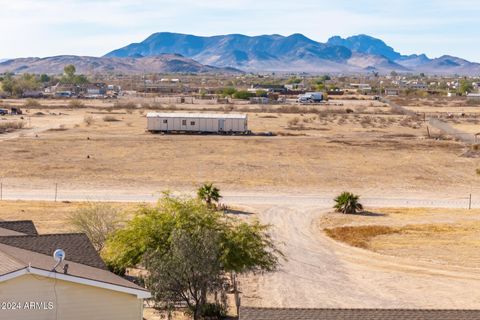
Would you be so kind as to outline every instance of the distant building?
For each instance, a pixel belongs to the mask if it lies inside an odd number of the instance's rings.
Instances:
[[[259,90],[263,90],[272,93],[284,93],[288,90],[287,89],[284,85],[262,84],[255,84],[254,86],[253,84],[249,90],[249,91],[254,92]]]
[[[356,84],[358,83],[353,83],[349,85],[351,86],[349,87],[356,89],[360,92],[363,93],[367,93],[372,91],[372,89],[371,85],[362,83]]]
[[[470,101],[480,102],[480,93],[471,93],[467,94],[467,100]]]
[[[251,97],[250,99],[250,103],[253,104],[268,104],[270,103],[270,99],[267,97]]]
[[[196,113],[147,113],[147,130],[151,132],[186,132],[209,133],[246,133],[248,130],[248,118],[246,114],[218,114]]]
[[[400,92],[400,90],[395,88],[389,88],[385,89],[385,95],[388,96],[398,96]]]

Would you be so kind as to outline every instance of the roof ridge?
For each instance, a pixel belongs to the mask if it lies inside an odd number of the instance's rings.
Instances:
[[[428,309],[418,308],[339,308],[335,308],[331,307],[327,308],[309,308],[295,307],[291,308],[285,307],[256,307],[242,306],[241,309],[246,309],[269,310],[342,310],[346,311],[350,310],[355,311],[363,310],[368,311],[480,311],[480,309],[464,309],[466,308],[458,309],[446,309],[444,308],[440,309],[426,308]]]
[[[4,238],[23,237],[23,238],[30,237],[43,237],[62,236],[68,236],[77,235],[88,236],[84,233],[79,232],[77,233],[66,233],[48,234],[44,234],[30,235],[26,234],[24,235],[20,235],[4,236]]]

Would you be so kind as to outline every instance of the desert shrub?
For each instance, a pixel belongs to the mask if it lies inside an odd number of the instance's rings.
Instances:
[[[84,123],[88,126],[92,125],[94,122],[94,118],[91,116],[85,116],[84,119]]]
[[[469,99],[471,100],[467,100],[466,104],[469,105],[480,105],[480,100],[476,99]]]
[[[68,104],[68,107],[71,108],[85,108],[85,104],[82,101],[78,100],[70,100]]]
[[[295,106],[281,106],[277,111],[280,113],[299,113],[304,111],[299,108],[301,107]]]
[[[210,319],[222,319],[227,315],[227,311],[226,307],[220,304],[210,303],[206,303],[202,308],[200,312],[203,318]]]
[[[132,109],[136,109],[138,107],[136,103],[132,102],[117,102],[119,101],[115,102],[114,107],[116,109],[123,109],[127,110]]]
[[[10,132],[16,130],[22,129],[25,127],[25,123],[23,122],[17,121],[13,121],[11,122],[0,122],[0,134],[3,133]]]
[[[373,124],[373,118],[369,116],[364,116],[366,117],[363,117],[360,121],[361,126],[365,128],[368,127],[372,126]]]
[[[37,100],[31,99],[27,99],[24,104],[23,107],[28,108],[37,108],[41,107],[41,105]]]
[[[105,122],[117,122],[122,121],[118,119],[113,116],[109,115],[105,116],[103,118],[104,123]]]
[[[288,127],[294,127],[298,125],[300,121],[301,120],[297,117],[294,118],[289,120],[288,123]]]
[[[89,203],[86,205],[81,207],[69,216],[69,221],[75,230],[86,234],[97,251],[99,252],[103,249],[105,242],[109,236],[119,229],[122,225],[121,213],[119,209],[108,204],[102,203]]]

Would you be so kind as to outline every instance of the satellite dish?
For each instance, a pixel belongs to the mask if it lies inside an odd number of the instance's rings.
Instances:
[[[61,249],[56,249],[53,255],[54,260],[59,264],[65,260],[65,252]]]

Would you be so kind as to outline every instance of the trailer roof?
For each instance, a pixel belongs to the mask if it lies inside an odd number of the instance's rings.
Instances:
[[[147,118],[159,117],[160,118],[200,118],[219,119],[223,119],[227,118],[232,119],[246,119],[248,115],[244,114],[229,114],[207,113],[158,113],[152,112],[147,114]]]

